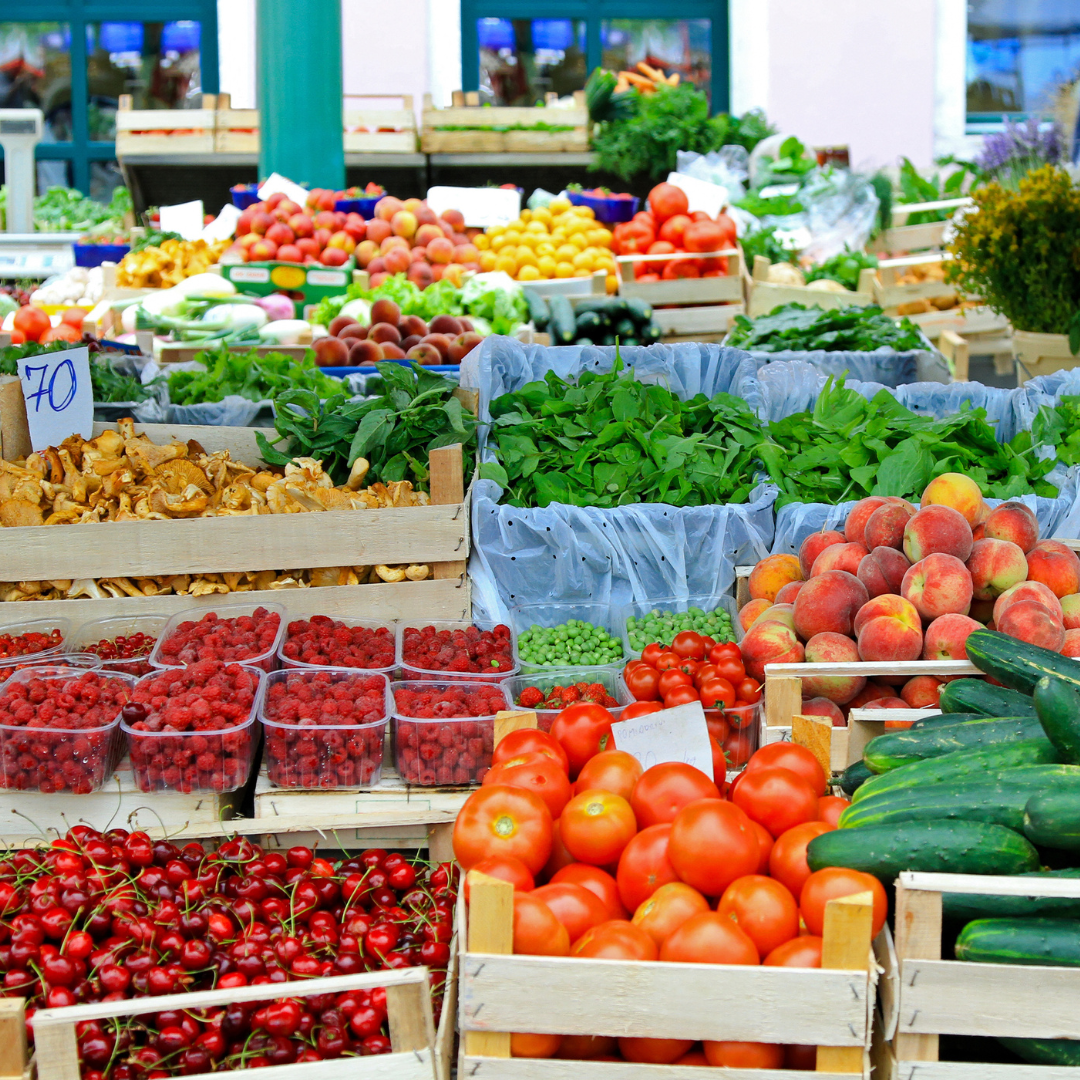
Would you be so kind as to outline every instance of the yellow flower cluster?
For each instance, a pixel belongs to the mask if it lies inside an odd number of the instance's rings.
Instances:
[[[586,277],[598,270],[606,270],[608,291],[614,291],[617,284],[611,231],[595,220],[593,211],[589,208],[572,206],[567,199],[556,198],[546,207],[539,207],[535,210],[523,209],[519,218],[505,226],[492,226],[472,241],[480,251],[480,266],[483,271],[503,271],[520,282],[559,278]]]

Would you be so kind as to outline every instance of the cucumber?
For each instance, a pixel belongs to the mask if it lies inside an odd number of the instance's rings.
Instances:
[[[1024,1061],[1037,1065],[1072,1067],[1080,1067],[1080,1040],[1066,1039],[1041,1039],[1010,1037],[998,1037],[998,1042]]]
[[[947,725],[887,733],[870,741],[864,751],[864,759],[871,769],[879,774],[915,761],[930,758],[965,749],[979,749],[998,744],[1040,738],[1043,734],[1043,728],[1035,717],[994,719],[988,718]]]
[[[575,319],[573,310],[567,297],[562,295],[553,295],[549,300],[550,318],[549,327],[553,340],[553,344],[567,344],[573,341],[577,336]]]
[[[1030,798],[1050,786],[1066,785],[1076,803],[1080,803],[1080,767],[1056,764],[1027,766],[1004,770],[997,780],[967,778],[966,782],[941,781],[916,787],[903,787],[868,796],[844,810],[839,819],[839,828],[848,829],[906,821],[957,819],[1003,825],[1018,831],[1023,830],[1025,806]]]
[[[647,345],[659,340],[662,335],[661,329],[656,323],[652,322],[641,330],[641,339],[643,343]]]
[[[615,325],[614,330],[615,335],[621,342],[626,343],[632,338],[636,338],[638,330],[637,326],[632,319],[627,317],[622,319]]]
[[[960,894],[944,893],[943,898],[943,913],[946,918],[966,921],[983,918],[1044,916],[1066,918],[1080,918],[1080,899],[1058,897],[1006,896],[987,894]],[[1037,871],[1023,875],[1034,880],[1061,878],[1080,878],[1080,868],[1070,868],[1065,870]]]
[[[860,789],[861,785],[876,775],[863,761],[859,760],[846,768],[839,778],[839,785],[844,794],[852,796]]]
[[[575,319],[576,325],[576,331],[579,336],[588,336],[603,329],[603,322],[599,313],[595,312],[578,312]]]
[[[1058,761],[1057,752],[1048,739],[1039,738],[1018,742],[1012,742],[973,751],[959,751],[914,762],[873,777],[855,792],[852,803],[857,804],[869,797],[889,791],[945,781],[966,782],[976,779],[988,781],[999,779],[1003,770],[1030,765],[1048,765]]]
[[[529,317],[537,331],[545,331],[548,325],[550,316],[548,305],[544,297],[532,289],[526,288],[522,289],[528,310]]]
[[[1080,967],[1080,923],[1070,919],[1041,918],[995,918],[975,920],[965,926],[956,940],[955,949],[956,959],[968,962],[1047,966]]]
[[[1045,676],[1056,676],[1080,690],[1080,662],[1043,648],[1029,644],[999,632],[980,629],[973,632],[965,643],[968,659],[984,672],[1008,687],[1031,695],[1039,679]]]
[[[1080,695],[1075,687],[1058,678],[1047,676],[1040,679],[1036,685],[1033,696],[1035,709],[1039,720],[1048,737],[1067,762],[1080,763]]]
[[[627,314],[633,319],[643,326],[650,324],[652,320],[652,307],[647,302],[640,298],[634,297],[625,299],[625,306]]]
[[[615,321],[624,316],[627,310],[628,301],[622,298],[605,296],[580,301],[576,306],[575,310],[579,313],[588,311],[600,313]]]
[[[950,724],[991,718],[982,713],[948,712],[935,715],[931,715],[914,721],[909,730],[946,726]]]
[[[1026,805],[1022,830],[1028,839],[1039,846],[1071,851],[1080,851],[1080,797],[1071,790],[1048,790],[1033,794]]]
[[[929,872],[1014,875],[1037,869],[1040,862],[1035,848],[1019,833],[1000,825],[948,820],[903,822],[892,825],[874,825],[856,829],[835,830],[814,838],[807,847],[808,864],[812,872],[829,866],[842,866],[870,873],[891,886],[899,873],[906,870]]]
[[[1030,695],[1004,687],[993,686],[981,679],[966,678],[945,684],[941,689],[940,700],[942,711],[975,712],[988,717],[1034,715],[1034,705]]]

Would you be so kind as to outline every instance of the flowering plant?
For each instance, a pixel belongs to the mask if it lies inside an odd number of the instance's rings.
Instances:
[[[975,159],[975,163],[990,180],[995,180],[1003,186],[1015,191],[1021,179],[1034,169],[1046,164],[1057,164],[1062,158],[1063,149],[1056,125],[1042,130],[1039,120],[1033,117],[1021,124],[1005,119],[1003,131],[986,135],[982,151]]]

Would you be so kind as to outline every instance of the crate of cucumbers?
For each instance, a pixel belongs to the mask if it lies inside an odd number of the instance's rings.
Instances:
[[[529,290],[525,290],[531,318],[536,330],[548,332],[552,345],[585,344],[608,345],[648,345],[660,339],[661,330],[654,320],[652,307],[642,299],[612,296],[575,298],[562,295],[540,296]]]

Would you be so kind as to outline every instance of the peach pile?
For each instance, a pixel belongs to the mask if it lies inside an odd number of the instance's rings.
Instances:
[[[902,498],[872,496],[854,505],[841,531],[824,529],[803,539],[798,555],[774,554],[756,564],[749,578],[750,601],[739,612],[745,636],[740,646],[748,676],[761,681],[768,663],[839,663],[966,659],[965,639],[982,625],[1039,646],[1080,658],[1080,557],[1058,540],[1039,540],[1037,518],[1020,502],[1006,502],[990,510],[975,482],[963,474],[945,473],[927,485],[918,508]],[[844,725],[849,708],[919,708],[937,705],[942,678],[889,676],[871,680],[864,676],[814,675],[803,678],[803,712],[833,717],[834,724]]]

